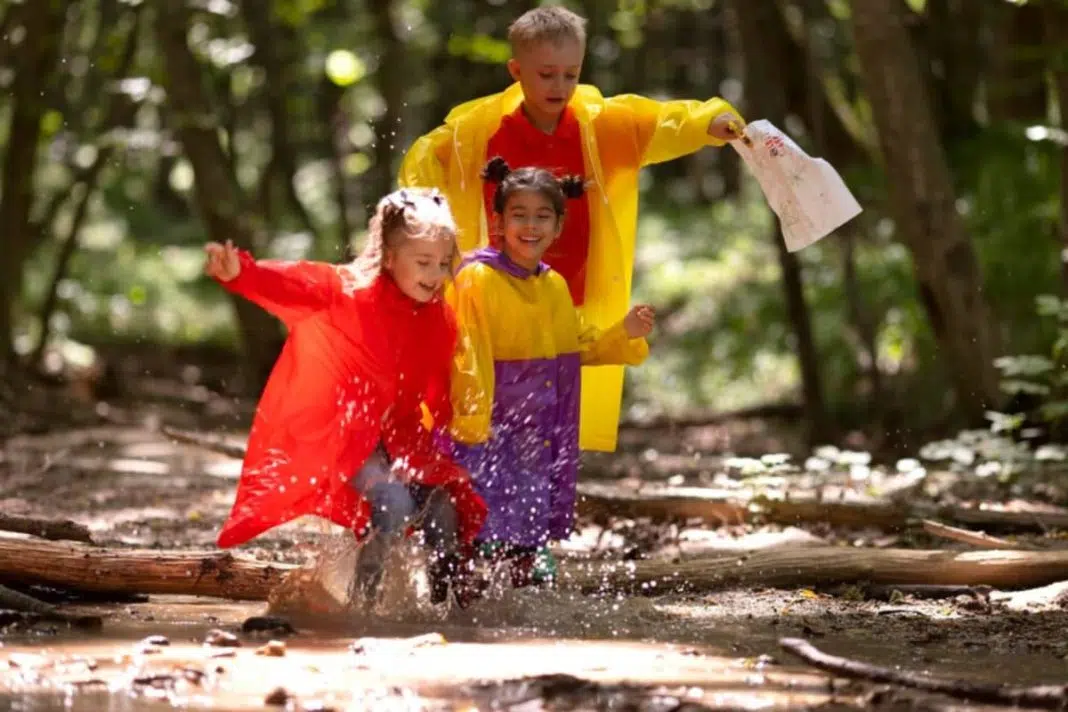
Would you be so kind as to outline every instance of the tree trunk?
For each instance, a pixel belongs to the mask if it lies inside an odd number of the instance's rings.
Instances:
[[[930,100],[903,24],[904,7],[900,0],[866,0],[853,6],[852,24],[861,73],[873,112],[889,182],[891,203],[900,239],[909,247],[922,300],[944,364],[954,380],[959,407],[972,422],[980,422],[986,409],[997,406],[1001,399],[993,360],[999,353],[999,335],[983,293],[982,279],[972,243],[958,214],[946,154],[938,137]]]
[[[1068,60],[1064,54],[1068,49],[1068,7],[1059,7],[1049,3],[1046,8],[1046,37],[1049,56],[1054,58],[1052,70],[1062,132],[1068,132]],[[1060,194],[1061,210],[1059,226],[1061,248],[1059,257],[1065,289],[1068,290],[1068,144],[1062,144],[1060,148]]]
[[[40,332],[37,343],[28,362],[33,369],[40,366],[42,356],[47,345],[50,331],[49,323],[58,303],[58,288],[68,269],[70,261],[78,247],[78,238],[88,212],[89,203],[95,191],[98,179],[114,153],[114,146],[109,144],[99,147],[93,163],[76,177],[67,193],[72,193],[74,188],[81,184],[83,189],[55,263],[51,280],[39,313]],[[125,127],[133,123],[140,105],[123,92],[116,90],[109,99],[107,114],[96,128],[96,134],[101,135],[116,127]],[[112,79],[117,83],[125,79],[131,69],[139,42],[142,24],[143,6],[134,7],[131,23],[115,75]],[[45,221],[36,227],[45,235],[54,229],[54,215],[45,215]]]
[[[991,70],[986,80],[986,97],[991,118],[1000,121],[1008,120],[1042,122],[1048,117],[1048,91],[1045,79],[1046,63],[1041,51],[1044,40],[1044,18],[1041,3],[1018,4],[1002,2],[989,10],[995,15],[996,40],[992,49]]]
[[[268,195],[274,177],[279,178],[284,191],[284,197],[296,214],[302,226],[319,242],[319,233],[309,212],[301,200],[296,190],[297,157],[294,146],[287,102],[293,83],[291,48],[294,40],[276,26],[271,16],[271,4],[258,0],[244,0],[241,6],[255,49],[254,60],[264,71],[266,78],[265,89],[267,109],[271,125],[271,154],[265,176]]]
[[[376,87],[384,102],[384,111],[375,123],[374,163],[371,169],[371,201],[377,202],[380,198],[391,192],[394,184],[392,162],[397,150],[397,133],[400,128],[402,104],[407,83],[404,79],[406,74],[407,54],[403,42],[396,29],[393,14],[393,0],[374,0],[370,3],[374,21],[376,39],[380,49],[380,57],[376,74]],[[375,208],[373,202],[368,210]]]
[[[780,70],[785,91],[787,107],[802,117],[815,149],[838,169],[870,162],[875,147],[867,145],[857,129],[851,129],[838,108],[830,97],[825,77],[829,72],[840,78],[845,70],[836,64],[835,48],[827,46],[827,42],[817,42],[821,29],[832,35],[837,28],[837,21],[828,13],[822,0],[814,4],[821,12],[813,11],[807,3],[805,7],[789,7],[780,0],[780,12],[775,16],[767,16],[769,37],[781,37],[783,51]],[[795,36],[786,25],[783,14],[789,10],[803,12],[804,34]]]
[[[14,344],[15,308],[21,297],[24,263],[36,247],[38,234],[31,224],[37,153],[41,130],[41,122],[47,109],[42,98],[42,88],[53,76],[58,58],[67,3],[62,0],[37,0],[28,4],[18,16],[24,31],[23,39],[13,57],[14,79],[10,88],[11,105],[6,154],[2,168],[0,204],[0,224],[4,232],[5,253],[0,262],[0,360],[15,364]]]
[[[927,0],[927,50],[932,60],[933,92],[936,117],[943,140],[950,143],[973,136],[978,128],[974,110],[976,95],[982,75],[981,32],[985,4],[974,0]]]
[[[350,194],[351,188],[346,169],[346,160],[351,150],[348,134],[350,122],[341,101],[344,91],[324,75],[320,81],[317,99],[317,107],[323,134],[324,151],[328,158],[331,168],[331,181],[338,214],[338,247],[347,260],[352,257],[352,238],[353,226]]]
[[[834,23],[833,18],[806,14],[803,20],[805,34],[799,40],[791,36],[781,13],[776,19],[782,29],[777,31],[787,38],[785,45],[789,79],[786,83],[789,103],[791,107],[804,107],[802,114],[816,152],[840,169],[868,160],[867,150],[851,133],[829,99],[823,79],[825,65],[832,56],[819,41],[819,23]],[[873,426],[884,431],[885,399],[877,352],[877,319],[873,318],[863,296],[856,270],[855,250],[860,234],[855,223],[843,227],[839,234],[842,254],[842,284],[847,310],[846,316],[853,328],[862,358],[867,360],[866,374],[870,384],[869,403]]]
[[[782,83],[782,67],[786,66],[788,37],[774,0],[730,0],[731,16],[739,36],[744,60],[747,113],[763,116],[777,126],[784,126],[787,113],[787,99]],[[782,276],[782,284],[791,327],[795,336],[809,436],[814,443],[828,435],[819,361],[812,332],[810,312],[805,298],[802,271],[797,257],[787,249],[780,232],[777,228],[772,238],[775,243]],[[804,72],[799,77],[804,80]]]
[[[177,0],[156,6],[156,32],[165,67],[169,110],[180,141],[194,169],[196,203],[210,239],[216,241],[231,240],[241,248],[253,249],[254,234],[244,210],[239,188],[233,180],[227,157],[219,141],[215,114],[204,88],[204,78],[186,40],[190,17],[189,11],[182,0]],[[246,361],[244,390],[251,392],[258,390],[269,375],[281,342],[279,326],[273,318],[251,302],[235,296],[233,300],[244,342]]]

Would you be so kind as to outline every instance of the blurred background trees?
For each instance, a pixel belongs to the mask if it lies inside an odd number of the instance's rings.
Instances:
[[[585,0],[567,4],[589,18],[590,39],[584,79],[611,93],[636,92],[659,98],[725,96],[752,120],[766,117],[839,168],[866,209],[859,219],[802,253],[788,254],[759,190],[730,148],[655,167],[644,174],[637,291],[661,307],[662,320],[649,365],[631,372],[627,394],[631,417],[702,413],[784,403],[796,405],[815,439],[857,430],[895,439],[994,418],[999,427],[1019,426],[1020,419],[989,414],[1025,408],[1054,422],[1066,415],[1064,371],[1068,232],[1068,2],[1055,0]],[[0,224],[5,253],[0,261],[0,346],[13,402],[26,375],[69,372],[73,363],[106,362],[114,389],[140,373],[171,370],[194,382],[235,393],[255,393],[272,362],[283,334],[273,321],[200,278],[202,243],[229,238],[261,255],[341,260],[358,248],[370,206],[391,187],[403,150],[456,104],[506,86],[507,23],[537,2],[516,0],[68,0],[1,0],[0,5]]]

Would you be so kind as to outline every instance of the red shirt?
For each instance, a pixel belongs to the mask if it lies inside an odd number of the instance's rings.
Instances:
[[[407,460],[411,481],[447,489],[457,505],[462,538],[470,542],[480,529],[486,511],[466,472],[436,447],[433,434],[423,426],[421,404],[426,401],[437,425],[450,422],[449,377],[457,335],[455,317],[441,299],[422,305],[407,297],[390,277],[382,273],[369,286],[357,288],[347,267],[317,262],[256,261],[242,252],[240,275],[222,286],[269,311],[284,322],[290,333],[258,404],[233,508],[216,541],[223,548],[240,544],[273,527],[304,515],[318,515],[363,535],[369,519],[369,504],[349,482],[381,441],[392,458]]]
[[[531,165],[548,170],[557,176],[574,175],[585,177],[585,170],[580,126],[570,107],[566,108],[554,133],[548,134],[533,126],[521,108],[503,118],[499,128],[487,144],[486,160],[501,155],[513,169]],[[548,249],[542,259],[565,278],[576,306],[583,305],[589,244],[590,222],[587,195],[567,201],[566,215],[561,235]],[[483,186],[486,214],[493,216],[493,200],[496,184],[486,182]]]

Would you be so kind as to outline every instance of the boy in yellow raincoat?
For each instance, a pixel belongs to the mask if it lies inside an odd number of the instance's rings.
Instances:
[[[566,225],[544,261],[563,276],[585,321],[604,330],[623,319],[629,309],[638,203],[638,175],[641,167],[693,153],[707,145],[720,146],[739,136],[744,123],[731,105],[722,99],[658,101],[631,94],[605,98],[594,86],[578,84],[585,51],[585,20],[562,7],[539,7],[520,16],[508,30],[513,53],[507,67],[515,83],[500,93],[470,101],[451,110],[443,125],[415,141],[404,159],[399,178],[401,186],[436,187],[446,194],[458,225],[461,252],[487,245],[493,238],[488,229],[494,186],[482,182],[480,173],[487,160],[499,155],[510,165],[543,167],[557,175],[582,175],[588,183],[588,194],[569,208]],[[580,448],[588,450],[615,451],[620,416],[624,366],[584,366],[581,385]]]

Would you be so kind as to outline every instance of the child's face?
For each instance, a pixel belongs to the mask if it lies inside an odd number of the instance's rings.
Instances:
[[[528,270],[534,271],[546,250],[559,235],[562,227],[562,220],[556,213],[549,198],[538,191],[524,190],[515,193],[508,199],[503,216],[497,215],[503,235],[503,251],[515,263]]]
[[[404,239],[395,247],[387,249],[385,256],[385,267],[404,294],[418,302],[424,303],[430,301],[439,293],[450,273],[454,245],[451,239],[409,239]]]
[[[524,48],[507,64],[512,78],[521,84],[526,108],[535,118],[557,120],[574,94],[577,86],[584,58],[584,46],[576,40],[563,40],[559,42],[541,42]]]

